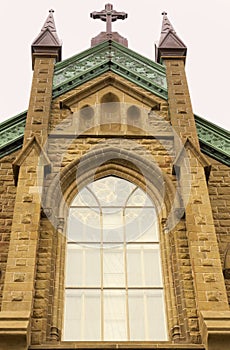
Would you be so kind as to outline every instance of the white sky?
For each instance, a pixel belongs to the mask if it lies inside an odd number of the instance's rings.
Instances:
[[[105,4],[109,2],[113,4],[115,10],[128,12],[128,18],[124,21],[118,21],[113,24],[113,30],[118,32],[129,40],[129,48],[145,56],[154,60],[154,43],[159,39],[162,21],[161,13],[165,10],[178,35],[188,47],[186,66],[187,75],[194,113],[226,129],[230,129],[229,93],[230,75],[230,39],[230,22],[229,18],[230,6],[230,0],[186,0],[113,0],[109,1],[97,0],[86,0],[82,1],[72,0],[41,0],[37,1],[25,0],[2,0],[0,6],[0,31],[1,53],[0,57],[1,73],[1,85],[0,89],[1,103],[0,122],[26,110],[28,106],[32,76],[31,59],[31,44],[40,31],[51,7],[55,10],[54,16],[59,38],[63,41],[62,60],[66,59],[90,47],[90,39],[106,29],[103,21],[90,19],[90,12],[104,9]]]

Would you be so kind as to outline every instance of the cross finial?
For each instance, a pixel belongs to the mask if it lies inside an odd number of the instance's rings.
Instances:
[[[123,12],[118,12],[114,10],[113,9],[113,5],[111,4],[106,4],[105,6],[105,10],[103,10],[99,12],[94,11],[89,15],[94,19],[101,19],[101,20],[106,22],[106,32],[107,34],[111,34],[112,32],[112,22],[117,21],[115,20],[121,19],[123,20],[127,18],[128,17],[127,13]]]

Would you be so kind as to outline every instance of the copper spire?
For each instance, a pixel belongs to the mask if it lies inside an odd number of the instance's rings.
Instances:
[[[167,16],[167,15],[166,11],[162,13],[163,17],[161,34],[158,46],[155,45],[156,60],[159,64],[161,61],[161,57],[164,56],[186,56],[187,48],[180,38],[178,36]]]
[[[54,11],[53,9],[49,10],[49,14],[42,28],[40,33],[37,37],[32,44],[32,49],[33,65],[34,63],[34,56],[37,52],[39,54],[52,55],[56,56],[57,61],[61,61],[61,48],[62,44],[59,38],[58,37],[55,24],[53,15]]]
[[[176,33],[172,25],[167,16],[167,12],[164,11],[162,14],[163,16],[162,26],[161,35],[169,33],[167,32],[169,31],[174,32],[176,35]]]
[[[106,40],[112,40],[116,41],[125,46],[128,46],[128,41],[117,33],[112,31],[112,22],[114,22],[119,19],[123,20],[127,18],[128,14],[124,12],[119,12],[114,10],[112,4],[106,4],[104,10],[98,12],[96,11],[90,13],[90,17],[94,19],[100,19],[105,22],[106,22],[106,32],[102,32],[96,37],[91,40],[91,46],[94,46],[101,42],[105,41]]]
[[[41,30],[42,31],[46,31],[44,30],[48,29],[52,32],[56,33],[56,29],[53,16],[54,11],[55,10],[51,9],[49,10],[49,14]]]

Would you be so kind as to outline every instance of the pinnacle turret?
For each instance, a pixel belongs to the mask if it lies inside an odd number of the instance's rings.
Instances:
[[[54,10],[50,10],[47,18],[42,28],[40,33],[37,37],[32,44],[32,56],[33,66],[34,64],[34,56],[37,55],[52,55],[57,58],[56,59],[57,61],[61,61],[61,48],[62,44],[59,38],[58,37],[54,20],[53,14]]]
[[[161,64],[161,61],[162,57],[171,56],[181,56],[185,57],[187,52],[187,48],[180,38],[178,36],[167,16],[167,12],[163,12],[162,14],[163,16],[162,27],[160,39],[158,45],[159,46],[155,45],[155,49],[156,61]]]

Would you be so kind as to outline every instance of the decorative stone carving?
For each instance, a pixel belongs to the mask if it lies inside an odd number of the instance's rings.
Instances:
[[[54,74],[53,85],[54,90],[65,83],[69,84],[72,79],[79,79],[82,75],[91,71],[90,76],[91,78],[93,75],[95,70],[100,66],[109,62],[114,65],[114,69],[125,71],[128,78],[129,73],[133,73],[132,76],[132,80],[141,80],[145,81],[147,85],[150,84],[157,93],[157,88],[163,89],[166,93],[167,86],[166,77],[164,72],[159,70],[154,64],[146,63],[135,57],[115,47],[106,45],[108,46],[102,48],[100,52],[95,52],[80,59],[78,55],[72,63],[65,67],[62,66],[62,68],[57,67]],[[154,85],[155,89],[153,87]]]
[[[41,217],[44,218],[50,218],[52,214],[52,208],[41,208]]]

